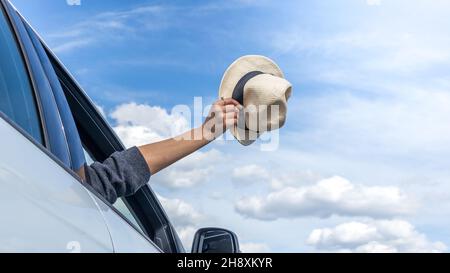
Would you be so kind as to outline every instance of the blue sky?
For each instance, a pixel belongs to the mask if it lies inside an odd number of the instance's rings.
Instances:
[[[177,104],[193,105],[193,97],[202,97],[205,105],[215,99],[223,72],[234,59],[245,54],[263,54],[275,60],[295,87],[289,105],[288,122],[280,132],[280,147],[274,152],[261,151],[259,142],[246,149],[234,142],[218,142],[152,178],[152,182],[187,245],[195,229],[204,226],[221,226],[236,230],[246,251],[304,252],[318,251],[447,251],[449,245],[450,187],[448,161],[450,154],[450,98],[448,69],[450,65],[450,40],[446,34],[450,24],[447,14],[450,5],[447,1],[391,0],[268,1],[237,0],[219,1],[105,1],[81,0],[81,6],[68,6],[65,0],[12,1],[65,64],[108,118],[125,143],[130,146],[167,137],[170,126],[176,123],[180,130],[189,128],[189,122],[169,111]]]

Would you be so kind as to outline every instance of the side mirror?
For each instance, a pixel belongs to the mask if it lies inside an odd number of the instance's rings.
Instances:
[[[194,238],[192,249],[192,253],[240,253],[239,244],[236,234],[228,230],[223,229],[219,228],[204,228],[197,231]]]

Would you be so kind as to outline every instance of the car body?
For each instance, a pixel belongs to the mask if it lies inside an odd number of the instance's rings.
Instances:
[[[132,196],[120,199],[113,206],[81,180],[76,171],[90,161],[103,161],[114,152],[124,150],[124,146],[90,99],[63,65],[15,8],[6,0],[0,0],[0,152],[0,218],[0,252],[117,252],[184,253],[184,248],[174,228],[152,189],[147,184]]]

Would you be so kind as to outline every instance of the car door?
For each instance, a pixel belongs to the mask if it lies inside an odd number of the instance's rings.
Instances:
[[[7,1],[0,0],[0,151],[0,215],[1,219],[0,232],[0,251],[9,252],[114,252],[113,244],[102,212],[88,191],[81,184],[77,176],[67,165],[72,163],[61,118],[57,110],[59,103],[52,93],[52,86],[25,27],[16,12]]]

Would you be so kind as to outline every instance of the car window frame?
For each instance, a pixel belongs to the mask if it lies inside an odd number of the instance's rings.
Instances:
[[[40,144],[45,145],[46,141],[44,137],[44,130],[42,122],[42,117],[40,109],[41,105],[37,95],[28,71],[28,65],[17,37],[5,9],[0,5],[0,18],[2,26],[4,25],[5,29],[1,29],[0,32],[7,34],[1,37],[5,38],[6,47],[3,49],[7,52],[17,56],[19,60],[14,60],[15,58],[11,56],[11,62],[8,61],[4,64],[8,64],[6,68],[12,65],[21,67],[15,69],[17,73],[14,73],[17,77],[14,84],[22,81],[22,89],[20,93],[28,98],[20,100],[20,109],[13,109],[14,100],[8,100],[9,97],[15,97],[11,93],[15,92],[7,87],[5,94],[7,103],[10,107],[11,114],[8,114],[8,109],[0,109],[1,112],[19,126]],[[21,115],[18,112],[26,111],[32,111],[33,119],[33,125],[27,128],[23,126],[26,124],[21,124],[15,115]],[[8,85],[8,80],[3,74],[1,78],[7,81],[5,87]],[[32,127],[37,127],[37,132],[32,133],[33,129]]]
[[[66,110],[69,106],[65,96],[64,95],[61,84],[47,55],[47,53],[42,44],[42,39],[26,20],[19,14],[22,21],[33,44],[42,66],[45,74],[50,85],[50,88],[55,99],[56,106],[63,126],[61,131],[64,136],[67,143],[67,148],[69,153],[70,163],[69,167],[76,172],[80,170],[85,165],[86,161],[83,150],[79,149],[80,145],[80,138],[71,112]],[[73,142],[73,145],[69,144]]]
[[[70,157],[68,148],[64,135],[62,122],[58,112],[53,93],[50,88],[50,84],[41,63],[36,51],[18,12],[8,0],[0,0],[0,2],[10,24],[17,42],[20,47],[22,55],[25,61],[28,75],[31,81],[38,105],[39,114],[41,118],[41,123],[45,141],[45,147],[63,163],[69,166],[70,162]]]

